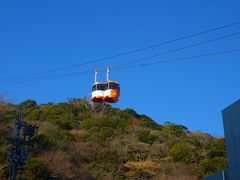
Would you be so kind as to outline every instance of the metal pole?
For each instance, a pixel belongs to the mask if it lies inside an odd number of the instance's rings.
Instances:
[[[107,83],[109,81],[110,71],[110,66],[107,66]]]
[[[223,180],[225,180],[225,172],[226,171],[222,170],[222,174]]]
[[[97,76],[99,71],[97,70],[95,70],[95,79],[94,77],[95,84],[97,81]]]
[[[9,173],[9,180],[16,180],[18,176],[17,175],[19,167],[21,166],[21,167],[27,163],[29,153],[29,149],[25,146],[28,146],[33,145],[34,142],[30,139],[35,136],[37,131],[38,127],[32,125],[27,123],[24,123],[22,118],[23,114],[23,109],[27,104],[21,104],[19,108],[17,109],[15,118],[14,123],[13,134],[13,138],[10,138],[11,142],[12,145],[9,153],[8,154],[8,161],[10,162]],[[21,173],[19,178],[21,179]],[[25,138],[28,137],[28,139]]]
[[[20,157],[21,145],[21,136],[22,118],[22,111],[23,107],[21,106],[20,106],[16,113],[16,117],[14,122],[13,137],[14,143],[13,141],[14,146],[13,144],[12,154],[13,152],[16,156],[16,158]],[[18,162],[14,161],[12,161],[10,166],[9,179],[12,180],[16,180],[17,174]]]

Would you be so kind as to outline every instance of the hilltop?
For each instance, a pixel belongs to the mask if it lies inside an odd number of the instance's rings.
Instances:
[[[66,102],[42,104],[34,108],[30,107],[24,110],[24,120],[36,125],[40,128],[35,147],[28,164],[24,168],[22,179],[29,180],[36,179],[101,179],[105,180],[116,179],[160,179],[169,180],[178,178],[180,180],[199,179],[227,166],[224,139],[215,137],[201,132],[191,132],[184,125],[180,125],[169,122],[162,124],[158,124],[146,115],[139,114],[132,109],[128,109],[122,110],[118,108],[114,108],[107,104],[96,104],[92,105],[87,99],[70,99]],[[9,147],[6,143],[6,138],[11,136],[14,116],[14,114],[10,114],[0,119],[0,179],[6,179],[7,171],[7,167],[6,154]],[[2,102],[0,105],[0,115],[15,109],[17,105]]]

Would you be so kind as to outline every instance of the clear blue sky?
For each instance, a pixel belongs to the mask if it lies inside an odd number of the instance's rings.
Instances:
[[[24,1],[0,1],[0,8],[0,78],[5,78],[44,71],[65,66],[84,62],[161,42],[230,23],[240,20],[240,0],[208,0],[194,1],[190,0],[182,1],[177,0],[163,1],[136,0],[106,1],[81,1],[73,0],[69,1],[57,0]],[[203,131],[218,136],[223,136],[221,110],[230,104],[239,99],[240,95],[240,53],[231,54],[204,58],[193,61],[164,64],[112,72],[111,77],[121,83],[122,92],[120,102],[113,106],[124,108],[133,108],[139,113],[147,114],[159,123],[169,121],[185,125],[191,130]],[[26,99],[35,99],[38,103],[55,102],[65,101],[69,97],[76,97],[90,96],[94,76],[90,74],[84,74],[79,76],[61,79],[40,81],[28,83],[6,84],[0,84],[0,93],[8,92],[13,102],[18,103]],[[227,34],[240,31],[240,25],[229,28],[138,53],[113,59],[108,61],[71,69],[65,72],[77,72],[121,63],[147,56]],[[146,61],[156,61],[239,48],[240,37],[236,36],[229,38]],[[105,74],[100,74],[100,79],[105,80]]]

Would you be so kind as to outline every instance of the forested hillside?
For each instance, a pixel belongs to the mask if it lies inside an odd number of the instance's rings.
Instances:
[[[24,120],[40,127],[36,141],[36,145],[29,161],[28,165],[24,167],[22,178],[27,180],[48,179],[101,179],[105,180],[116,179],[162,179],[167,180],[176,179],[181,180],[200,179],[203,177],[227,166],[224,139],[219,139],[203,133],[189,131],[185,126],[167,122],[163,124],[158,124],[148,116],[139,114],[131,109],[122,110],[106,104],[96,104],[92,105],[87,99],[69,99],[69,102],[41,104],[36,107],[29,107],[24,110]],[[6,138],[12,135],[14,113],[0,118],[0,179],[5,179],[8,173],[6,157],[7,151],[9,147],[6,142]],[[2,102],[0,106],[0,115],[16,109],[17,105]]]

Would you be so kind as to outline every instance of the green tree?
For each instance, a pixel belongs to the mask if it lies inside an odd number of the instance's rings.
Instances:
[[[152,144],[153,144],[153,143],[157,138],[158,137],[153,134],[151,134],[151,131],[145,130],[140,130],[137,132],[137,136],[140,141],[145,143]]]
[[[161,130],[162,133],[169,136],[170,135],[176,136],[178,137],[184,135],[187,130],[187,128],[186,127],[182,125],[178,125],[174,123],[166,122]]]
[[[207,147],[208,151],[207,155],[209,159],[212,159],[216,157],[226,157],[226,153],[224,139],[218,139],[220,140],[216,140],[210,143]]]
[[[226,158],[222,157],[216,157],[212,159],[206,159],[200,162],[199,166],[199,170],[202,175],[205,176],[209,175],[215,172],[225,168],[227,167],[227,163]]]
[[[192,148],[186,143],[184,143],[180,142],[175,145],[170,149],[169,154],[173,159],[174,163],[175,162],[190,163],[193,162],[194,158],[192,154]]]
[[[143,128],[144,127],[155,129],[156,129],[160,130],[161,128],[161,126],[157,124],[157,123],[147,116],[145,115],[141,115],[140,120],[139,118],[140,124]]]
[[[25,168],[25,169],[22,179],[28,180],[32,180],[32,179],[36,180],[49,179],[54,179],[52,178],[51,178],[51,174],[49,170],[46,168],[46,164],[44,164],[44,162],[40,160],[35,158],[34,160],[34,158],[30,160],[30,161]]]

